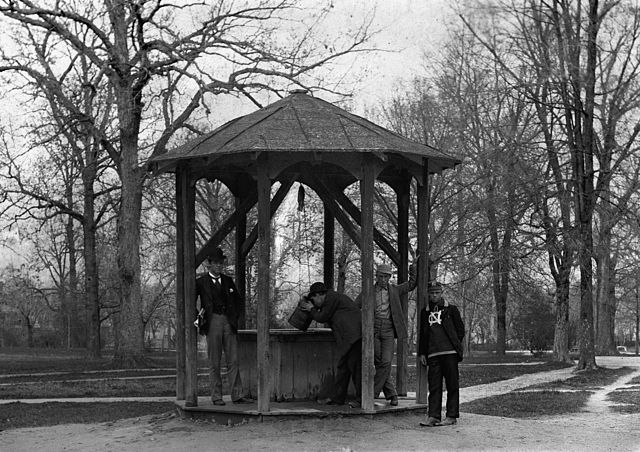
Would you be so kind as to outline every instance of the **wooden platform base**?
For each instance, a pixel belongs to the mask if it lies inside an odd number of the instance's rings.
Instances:
[[[221,424],[236,424],[246,422],[255,422],[276,421],[292,419],[357,416],[363,416],[370,417],[384,415],[393,415],[410,411],[427,412],[427,404],[417,404],[414,398],[399,398],[399,406],[391,406],[383,399],[375,399],[375,410],[367,411],[360,408],[350,408],[348,404],[340,406],[330,405],[321,405],[314,401],[280,402],[271,402],[269,412],[258,412],[256,403],[234,404],[225,397],[226,406],[215,406],[207,397],[199,397],[197,407],[187,407],[184,400],[177,400],[176,404],[182,417],[193,419],[209,419]]]

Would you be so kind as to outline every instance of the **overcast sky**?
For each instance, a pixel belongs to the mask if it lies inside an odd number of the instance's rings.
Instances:
[[[353,104],[356,113],[361,114],[365,107],[379,104],[390,97],[399,83],[411,80],[415,75],[425,75],[425,65],[424,54],[437,54],[445,35],[445,25],[451,16],[450,1],[442,0],[335,0],[334,9],[339,18],[327,25],[339,33],[346,21],[361,22],[363,14],[369,14],[375,10],[375,17],[373,28],[381,30],[372,43],[376,47],[388,51],[369,54],[355,63],[349,58],[342,61],[341,68],[364,76],[363,81],[354,95]],[[212,118],[212,125],[218,125],[236,117],[255,110],[255,106],[247,104],[241,105],[235,104],[236,100],[229,104],[223,101],[220,106],[225,105],[224,111],[219,110],[217,118]],[[18,264],[22,261],[0,244],[0,268],[10,261]],[[11,233],[0,233],[0,237],[8,235],[17,238],[16,230]],[[9,114],[14,110],[8,107],[3,113]]]
[[[364,115],[365,108],[381,104],[391,97],[401,83],[409,81],[419,75],[427,75],[425,55],[438,55],[446,36],[446,24],[452,18],[451,0],[335,0],[332,13],[335,20],[326,22],[327,34],[339,34],[344,27],[362,23],[365,17],[375,12],[374,21],[371,28],[379,31],[367,47],[374,47],[385,51],[350,55],[342,58],[335,74],[346,74],[348,79],[362,77],[349,106],[356,114]],[[257,107],[246,99],[226,96],[221,96],[213,100],[209,119],[212,129],[232,119],[255,111]],[[315,94],[328,101],[334,101],[327,92]],[[276,97],[270,97],[261,100],[267,104],[276,101]]]
[[[389,52],[379,52],[367,57],[366,78],[361,90],[357,94],[356,104],[374,104],[388,98],[399,82],[411,80],[417,75],[425,75],[425,61],[423,57],[425,53],[432,55],[437,54],[445,37],[447,20],[451,17],[450,1],[438,0],[371,0],[364,3],[376,5],[376,27],[384,29],[375,39],[375,44],[380,48],[389,49]],[[351,0],[358,4],[358,0]]]

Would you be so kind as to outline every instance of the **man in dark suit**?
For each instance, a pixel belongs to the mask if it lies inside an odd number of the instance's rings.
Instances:
[[[207,327],[206,336],[210,369],[211,399],[214,405],[225,405],[222,396],[221,361],[223,349],[225,356],[228,379],[231,390],[231,398],[234,403],[245,403],[250,402],[247,398],[243,397],[244,393],[238,366],[237,349],[237,333],[238,321],[242,304],[236,287],[232,278],[222,273],[226,257],[220,248],[216,248],[214,252],[208,256],[204,263],[207,273],[198,276],[196,280],[197,295],[200,300],[200,308],[204,309]]]
[[[331,327],[336,341],[339,358],[336,371],[335,388],[334,395],[320,403],[340,405],[344,404],[346,399],[350,377],[353,382],[356,392],[356,401],[349,404],[353,409],[361,406],[361,375],[362,363],[361,312],[355,303],[347,296],[328,289],[322,282],[316,282],[311,285],[307,299],[303,299],[299,305],[301,309],[308,312],[315,321],[327,324]]]
[[[375,275],[374,330],[374,360],[375,366],[374,389],[374,397],[378,397],[382,390],[386,400],[390,400],[390,405],[398,406],[398,393],[390,378],[394,349],[395,338],[405,341],[408,336],[406,321],[406,314],[401,305],[401,296],[413,290],[416,286],[415,271],[415,265],[411,265],[409,281],[397,285],[389,282],[392,274],[390,265],[382,264],[377,267]],[[361,309],[362,303],[362,293],[356,299],[356,303]]]
[[[428,366],[428,419],[419,425],[430,427],[442,425],[455,425],[459,416],[459,377],[458,364],[463,358],[463,348],[462,341],[465,335],[465,327],[457,307],[448,303],[442,296],[442,285],[436,281],[430,281],[428,289],[429,303],[420,311],[421,321],[418,352],[421,364]],[[443,377],[447,387],[446,419],[441,422]]]

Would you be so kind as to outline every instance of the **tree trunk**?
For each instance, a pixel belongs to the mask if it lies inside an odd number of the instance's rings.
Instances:
[[[506,296],[499,288],[494,290],[494,294],[496,309],[496,355],[505,355],[506,351],[506,313],[507,301]],[[493,276],[494,280],[500,278],[500,274],[494,271]]]
[[[636,288],[636,301],[635,324],[635,354],[638,355],[640,354],[640,295],[639,290],[640,289]]]
[[[603,246],[598,248],[603,252],[598,261],[598,282],[599,280],[597,303],[596,330],[596,337],[595,352],[599,355],[613,355],[617,354],[615,342],[615,319],[616,309],[615,286],[615,267],[614,260],[611,258],[610,249],[611,238],[609,234],[609,247]]]
[[[594,184],[594,170],[593,163],[595,142],[594,132],[595,77],[597,46],[596,40],[599,21],[598,0],[590,0],[589,5],[586,48],[587,58],[585,74],[577,73],[578,68],[574,67],[569,68],[577,90],[581,89],[579,81],[584,77],[584,109],[579,109],[580,104],[575,104],[575,130],[570,131],[574,138],[572,151],[575,166],[577,206],[576,216],[580,233],[580,240],[579,261],[581,281],[581,296],[580,315],[578,329],[579,333],[580,355],[577,369],[592,369],[596,367],[594,342],[593,305],[593,269],[592,265],[593,249],[593,233],[592,228],[595,199]],[[578,91],[573,93],[579,100],[582,93]],[[579,128],[582,123],[582,134]]]
[[[96,234],[97,226],[95,218],[95,199],[94,184],[96,177],[96,167],[95,154],[92,147],[87,146],[85,153],[85,166],[82,172],[82,176],[84,192],[83,200],[84,208],[83,225],[85,274],[85,308],[87,336],[86,345],[88,353],[91,357],[96,358],[101,357],[100,330],[101,325],[100,318],[99,285],[96,244]]]
[[[121,175],[122,187],[122,198],[118,221],[118,269],[120,288],[120,314],[118,334],[118,349],[114,357],[114,363],[125,368],[143,366],[146,362],[144,355],[144,330],[140,275],[141,269],[139,252],[140,242],[140,223],[142,191],[139,179],[137,161],[133,164],[123,159],[121,170],[125,174]]]
[[[144,355],[144,328],[141,289],[140,236],[142,193],[144,173],[139,166],[137,141],[140,121],[140,104],[135,100],[140,98],[123,88],[118,100],[118,110],[121,133],[121,160],[119,165],[121,185],[121,200],[117,230],[117,260],[120,290],[120,308],[119,329],[115,332],[118,336],[118,349],[114,356],[114,363],[125,368],[144,366],[146,362]]]
[[[114,45],[112,52],[113,64],[117,70],[111,75],[116,99],[119,131],[120,157],[118,167],[121,184],[121,199],[117,230],[118,244],[117,261],[120,290],[120,327],[116,333],[118,337],[118,348],[114,356],[114,364],[124,367],[137,367],[146,365],[144,354],[144,328],[141,292],[140,236],[142,189],[145,175],[144,170],[140,167],[138,143],[141,122],[143,90],[149,79],[144,77],[140,78],[133,74],[129,48],[127,21],[128,2],[121,0],[110,1],[109,18],[113,29]]]
[[[68,290],[64,289],[64,299],[63,318],[65,335],[67,348],[76,347],[80,347],[84,344],[81,324],[78,313],[78,288],[77,261],[76,236],[74,228],[74,218],[68,216],[66,220],[65,231],[68,250],[69,271]],[[67,204],[73,206],[73,194],[70,186],[67,195]]]
[[[26,317],[27,337],[27,343],[29,348],[34,348],[34,344],[33,325],[28,317]]]
[[[504,234],[502,246],[500,246],[498,238],[498,226],[495,222],[495,215],[490,215],[490,226],[491,245],[493,257],[492,271],[493,291],[496,309],[496,355],[504,355],[506,352],[506,321],[507,303],[510,275],[510,231],[507,227]],[[490,211],[494,208],[489,208]]]
[[[588,246],[589,238],[585,237],[587,230],[590,234],[590,224],[580,224],[583,231],[582,237],[585,244],[584,248],[580,250],[579,254],[580,272],[581,280],[580,289],[581,295],[580,312],[578,328],[578,339],[580,347],[580,355],[577,367],[579,369],[594,369],[596,365],[595,361],[593,309],[592,292],[593,288],[592,281],[593,273],[591,261],[591,254]]]
[[[573,361],[569,355],[569,300],[570,278],[570,266],[565,264],[560,269],[556,283],[556,291],[555,304],[556,316],[554,336],[553,357],[557,361],[572,363]]]
[[[614,226],[617,222],[615,209],[611,203],[611,193],[609,184],[606,185],[600,195],[599,221],[600,229],[596,251],[597,274],[598,290],[596,299],[595,316],[595,352],[600,355],[613,355],[617,354],[615,343],[615,323],[616,303],[615,292],[616,260],[613,256],[612,239]]]

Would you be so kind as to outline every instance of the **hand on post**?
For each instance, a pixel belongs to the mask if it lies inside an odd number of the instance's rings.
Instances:
[[[418,265],[420,258],[420,257],[418,254],[413,261],[409,266],[409,270],[410,274],[414,274],[416,273],[418,269]]]

